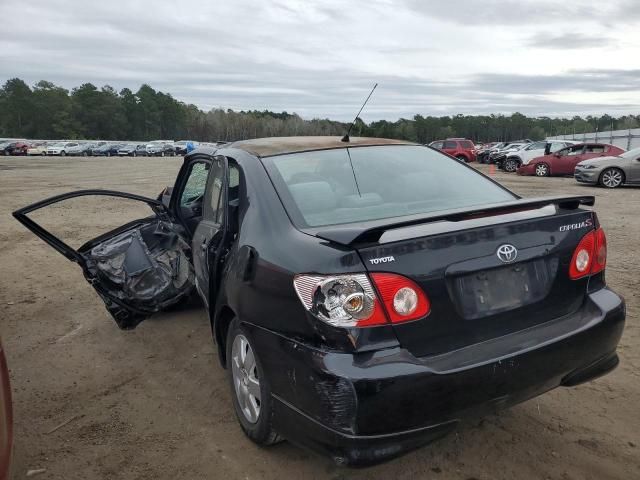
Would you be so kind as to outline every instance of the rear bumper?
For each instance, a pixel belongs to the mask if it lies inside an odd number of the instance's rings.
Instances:
[[[416,358],[404,349],[396,348],[358,354],[327,352],[306,346],[258,327],[253,327],[253,336],[264,369],[272,384],[275,409],[274,428],[291,441],[329,455],[339,464],[368,465],[396,456],[446,434],[463,418],[481,415],[511,406],[562,385],[571,386],[590,380],[613,369],[617,364],[616,348],[624,327],[625,311],[624,300],[607,288],[589,294],[582,308],[573,314],[509,335],[429,358]]]

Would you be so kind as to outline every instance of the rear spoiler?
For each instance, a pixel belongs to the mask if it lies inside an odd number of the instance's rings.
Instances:
[[[555,205],[562,209],[574,210],[582,205],[593,206],[595,202],[595,196],[553,196],[524,199],[478,206],[436,211],[434,212],[371,221],[332,227],[321,227],[314,229],[305,229],[305,231],[317,237],[347,246],[363,243],[376,243],[385,231],[393,229],[425,223],[441,221],[460,221],[495,214],[512,213],[518,211],[530,210],[550,205]]]

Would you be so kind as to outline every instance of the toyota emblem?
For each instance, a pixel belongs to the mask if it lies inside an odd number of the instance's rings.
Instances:
[[[510,263],[514,261],[517,257],[518,251],[513,245],[509,244],[504,244],[498,247],[496,255],[503,263]]]

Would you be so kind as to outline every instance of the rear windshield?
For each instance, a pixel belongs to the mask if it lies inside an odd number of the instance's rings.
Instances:
[[[513,200],[515,196],[462,163],[427,147],[404,145],[389,145],[316,151],[268,157],[263,160],[288,213],[298,227],[313,227],[375,220]]]

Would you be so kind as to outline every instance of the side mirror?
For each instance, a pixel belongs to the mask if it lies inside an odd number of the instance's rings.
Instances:
[[[557,158],[561,157],[561,154],[559,152],[555,152],[557,153],[554,153],[554,157],[559,157]]]
[[[549,155],[551,152],[551,145],[550,143],[546,143],[544,153],[544,155]]]

